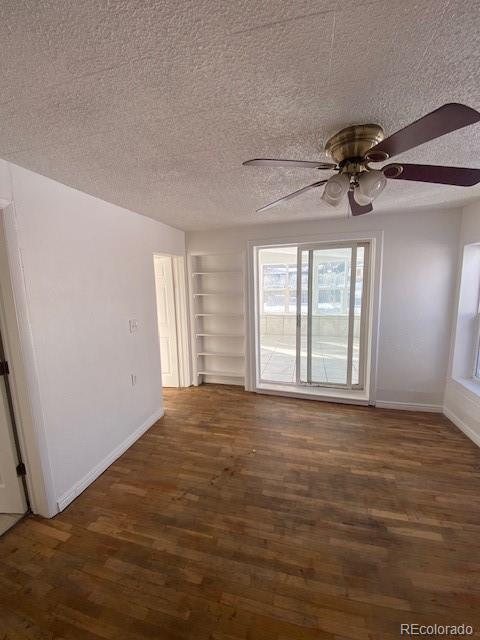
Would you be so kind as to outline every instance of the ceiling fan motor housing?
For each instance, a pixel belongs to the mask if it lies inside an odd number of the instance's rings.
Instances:
[[[380,125],[374,124],[364,124],[362,125],[354,125],[343,129],[335,134],[326,142],[325,151],[338,165],[345,168],[345,172],[354,173],[365,168],[365,157],[370,149],[384,139],[384,130]]]

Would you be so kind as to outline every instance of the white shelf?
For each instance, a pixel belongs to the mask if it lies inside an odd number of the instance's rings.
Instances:
[[[244,378],[244,374],[242,373],[235,372],[219,371],[210,371],[207,370],[203,371],[198,371],[198,375],[204,375],[220,377],[225,377]]]
[[[197,337],[201,337],[222,338],[240,338],[244,339],[246,337],[242,334],[222,334],[202,333],[198,333],[194,335]]]
[[[193,276],[210,275],[214,275],[237,274],[241,274],[244,272],[241,270],[232,270],[230,271],[214,271],[194,272],[192,274]]]
[[[242,313],[197,313],[196,312],[195,317],[225,317],[223,318],[232,317],[242,317],[245,315]]]
[[[205,293],[200,292],[198,293],[193,293],[194,297],[205,296],[226,296],[243,297],[243,293],[235,292],[203,292]]]
[[[197,356],[203,356],[224,357],[235,357],[244,358],[244,354],[240,353],[224,352],[199,352],[198,351]]]

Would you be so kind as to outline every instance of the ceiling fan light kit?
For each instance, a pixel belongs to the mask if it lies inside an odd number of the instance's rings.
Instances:
[[[335,163],[311,161],[266,159],[256,159],[243,162],[247,166],[294,167],[322,170],[335,170],[337,174],[302,188],[257,210],[260,212],[312,189],[325,185],[321,199],[330,205],[337,207],[347,193],[352,216],[362,215],[373,211],[372,203],[384,190],[389,179],[425,182],[468,187],[480,183],[480,169],[399,163],[388,164],[380,169],[370,168],[370,163],[383,162],[394,156],[439,137],[478,122],[480,118],[480,112],[465,105],[449,102],[386,138],[383,128],[377,124],[354,125],[343,129],[330,137],[325,146],[325,152]]]
[[[350,179],[347,174],[341,173],[333,176],[326,182],[322,197],[325,202],[332,206],[338,206],[348,190],[350,186]]]

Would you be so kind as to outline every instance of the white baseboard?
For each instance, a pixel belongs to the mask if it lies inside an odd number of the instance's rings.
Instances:
[[[117,459],[137,440],[158,420],[164,415],[163,407],[152,415],[137,429],[92,469],[71,488],[66,492],[57,500],[58,510],[62,511],[77,497]]]
[[[399,402],[391,401],[381,401],[377,400],[374,405],[378,408],[401,410],[413,411],[422,412],[427,412],[442,413],[443,409],[441,405],[432,404],[410,403]]]
[[[448,408],[444,407],[443,410],[444,415],[452,422],[469,438],[478,446],[480,447],[480,436],[463,421],[451,411]]]

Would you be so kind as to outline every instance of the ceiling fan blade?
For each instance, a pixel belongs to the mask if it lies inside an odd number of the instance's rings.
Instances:
[[[359,205],[355,200],[353,190],[348,190],[348,198],[352,215],[355,216],[361,215],[369,213],[374,210],[371,204],[364,206]]]
[[[365,156],[372,162],[385,160],[403,152],[454,131],[475,123],[480,120],[480,113],[474,109],[460,103],[450,103],[442,106],[388,137],[370,149]]]
[[[480,169],[429,165],[407,164],[399,163],[385,166],[382,170],[387,178],[399,180],[407,180],[459,186],[467,187],[472,186],[480,182]],[[399,173],[400,167],[402,169]]]
[[[257,213],[262,212],[280,203],[281,202],[289,200],[296,197],[301,194],[311,189],[316,188],[326,183],[328,180],[322,180],[306,186],[281,198],[278,199],[264,206],[259,209],[257,209]]]
[[[333,169],[337,166],[331,163],[312,161],[293,160],[271,159],[262,158],[258,159],[254,159],[243,162],[243,166],[256,166],[279,167],[293,167],[319,169]]]

